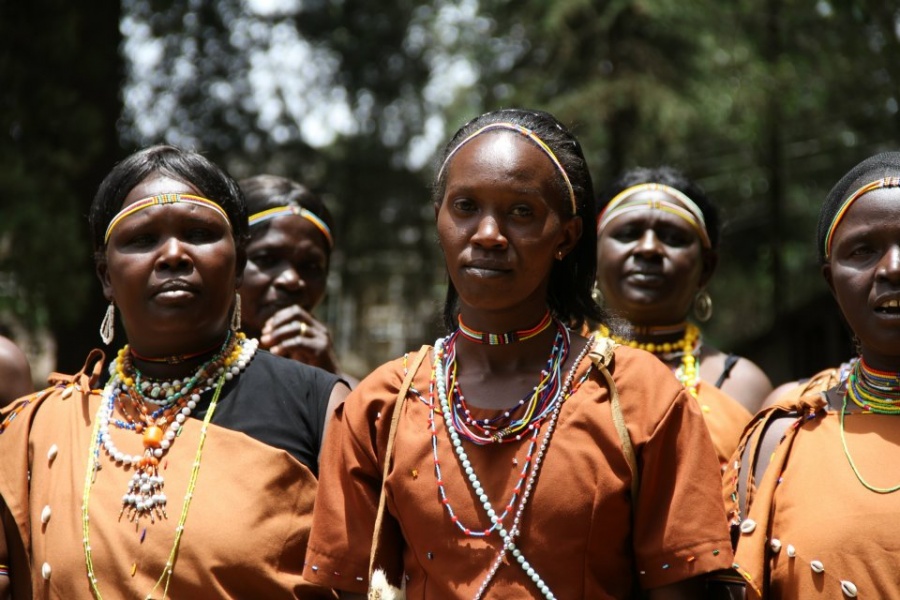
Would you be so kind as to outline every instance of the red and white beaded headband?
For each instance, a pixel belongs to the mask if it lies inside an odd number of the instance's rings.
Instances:
[[[611,221],[624,214],[633,211],[650,209],[659,210],[675,215],[690,224],[700,239],[702,244],[706,248],[712,248],[702,211],[697,204],[681,191],[668,185],[657,183],[642,183],[627,188],[615,196],[598,216],[597,231],[598,236]],[[644,201],[627,201],[633,196],[644,191],[656,191],[672,198],[674,202],[658,199],[652,199]]]
[[[249,225],[250,227],[280,216],[296,215],[309,221],[323,234],[330,248],[333,248],[333,238],[329,227],[322,219],[307,209],[295,206],[279,206],[262,211],[254,214],[249,217]]]
[[[452,157],[466,144],[478,136],[488,131],[500,129],[517,132],[533,141],[551,160],[561,174],[567,188],[573,215],[577,213],[576,199],[574,189],[564,168],[551,148],[533,131],[518,124],[507,122],[498,122],[489,124],[477,130],[462,140],[450,151],[440,167],[437,177],[439,181],[444,170]]]
[[[144,198],[124,208],[112,218],[108,226],[104,238],[104,244],[107,243],[114,228],[125,218],[150,207],[181,203],[204,207],[213,210],[222,217],[231,230],[231,224],[227,214],[217,203],[202,197],[188,194],[172,193],[166,193]]]
[[[843,202],[833,218],[824,241],[824,256],[826,260],[830,258],[831,251],[833,243],[833,236],[836,229],[853,203],[865,194],[877,189],[893,187],[900,187],[900,177],[885,177],[863,185],[847,197]]]

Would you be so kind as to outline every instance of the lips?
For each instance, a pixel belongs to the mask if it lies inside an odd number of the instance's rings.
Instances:
[[[885,298],[876,302],[875,309],[878,312],[888,314],[900,314],[900,299],[895,297],[891,298]]]
[[[635,270],[626,273],[624,278],[626,282],[633,285],[642,286],[658,287],[666,282],[667,278],[661,271],[655,270]]]
[[[184,280],[178,279],[164,281],[154,289],[153,296],[160,300],[171,300],[176,301],[188,298],[197,294],[199,290],[196,286]]]
[[[499,261],[488,261],[474,261],[465,265],[462,269],[469,274],[481,277],[498,277],[508,273],[512,270],[507,263]]]

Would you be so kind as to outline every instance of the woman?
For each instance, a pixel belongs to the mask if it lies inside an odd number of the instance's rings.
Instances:
[[[128,340],[109,366],[109,381],[98,391],[103,355],[96,349],[76,376],[51,376],[52,387],[16,403],[0,428],[0,558],[8,573],[0,574],[0,598],[10,589],[14,598],[172,598],[332,598],[332,592],[303,580],[301,573],[316,486],[318,451],[329,409],[349,391],[334,375],[257,350],[257,343],[240,332],[236,291],[243,271],[247,233],[247,207],[235,181],[201,155],[159,145],[136,153],[117,165],[101,184],[89,213],[97,271],[110,307],[100,329],[103,340],[110,343],[117,309]]]
[[[817,245],[822,272],[845,319],[859,343],[859,356],[845,365],[818,374],[758,416],[741,441],[739,451],[725,475],[725,494],[737,541],[736,569],[746,578],[749,598],[784,599],[900,598],[900,516],[896,470],[886,467],[900,461],[900,424],[896,416],[900,410],[900,202],[900,152],[873,155],[849,171],[830,192],[820,212]]]
[[[600,317],[590,295],[596,259],[593,232],[582,225],[593,222],[592,184],[579,143],[557,120],[547,113],[510,109],[487,113],[462,127],[445,148],[433,191],[438,235],[450,279],[445,314],[450,334],[415,355],[388,363],[364,380],[335,414],[323,451],[320,487],[304,575],[310,580],[341,590],[344,598],[359,598],[368,587],[370,542],[376,529],[376,565],[395,587],[403,576],[407,598],[632,598],[641,588],[653,598],[697,598],[698,576],[731,565],[724,516],[718,493],[715,455],[698,411],[676,380],[649,354],[622,347],[605,358],[622,398],[612,402],[607,381],[587,354],[602,351],[577,333],[585,317]],[[392,436],[390,424],[407,367],[414,376]],[[627,434],[615,428],[616,411],[627,426]],[[383,485],[385,511],[377,515]],[[414,358],[426,359],[419,370],[412,368]]]
[[[258,175],[238,182],[246,198],[250,217],[250,239],[247,249],[248,258],[240,293],[242,300],[242,327],[248,335],[259,338],[261,347],[273,353],[322,368],[333,373],[339,373],[340,369],[328,328],[312,316],[312,312],[325,296],[330,259],[334,244],[332,216],[318,195],[290,179],[272,175]]]
[[[600,198],[598,206],[597,243],[598,263],[597,288],[609,313],[626,320],[633,328],[630,340],[610,334],[609,324],[602,324],[599,331],[621,343],[650,351],[667,364],[694,397],[698,399],[721,462],[726,461],[734,450],[741,432],[773,387],[766,376],[752,361],[722,352],[704,341],[699,327],[688,320],[692,307],[697,321],[706,321],[712,315],[712,301],[706,289],[717,263],[718,229],[717,211],[699,187],[671,167],[652,169],[640,168],[624,173]]]

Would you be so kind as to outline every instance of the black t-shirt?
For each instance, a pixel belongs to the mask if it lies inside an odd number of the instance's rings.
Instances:
[[[320,445],[324,434],[327,406],[333,387],[340,380],[337,376],[321,369],[272,354],[259,349],[243,372],[224,386],[212,419],[212,424],[245,434],[272,447],[284,450],[308,467],[318,477],[318,458]],[[201,401],[190,416],[203,419],[214,392],[210,390],[202,394]]]

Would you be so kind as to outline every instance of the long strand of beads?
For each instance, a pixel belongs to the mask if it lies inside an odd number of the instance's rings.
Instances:
[[[499,531],[503,543],[487,575],[475,595],[473,600],[480,600],[499,569],[507,552],[511,553],[516,561],[547,599],[555,599],[555,596],[515,543],[515,538],[519,535],[522,516],[536,481],[537,474],[555,428],[562,404],[580,385],[589,376],[592,366],[590,366],[576,387],[572,384],[577,368],[593,346],[596,339],[592,336],[576,358],[568,374],[563,387],[564,393],[561,401],[556,407],[549,423],[540,448],[537,455],[527,484],[509,532]]]
[[[689,322],[685,325],[683,337],[679,340],[672,342],[640,342],[614,335],[606,325],[600,325],[599,332],[604,337],[610,338],[618,344],[640,349],[653,353],[664,362],[681,358],[681,362],[675,370],[676,377],[695,399],[698,395],[698,391],[700,379],[699,373],[698,358],[702,344],[701,332],[697,326]]]
[[[228,374],[234,375],[233,371],[223,371],[219,376],[215,391],[201,428],[198,445],[189,481],[171,550],[162,574],[145,598],[151,600],[153,592],[164,582],[163,598],[167,596],[185,524],[199,472],[200,464],[209,424],[215,411],[225,381],[229,379]],[[92,438],[93,442],[89,451],[88,467],[86,472],[82,502],[82,522],[83,544],[87,573],[93,596],[98,600],[103,600],[95,573],[90,542],[89,504],[91,488],[98,469],[99,433],[100,421],[96,418]]]
[[[435,343],[435,361],[434,380],[446,428],[456,455],[475,495],[479,498],[487,515],[492,523],[492,527],[485,534],[496,529],[503,542],[501,552],[517,550],[513,541],[515,536],[503,526],[503,521],[508,511],[499,516],[494,509],[468,458],[462,443],[462,438],[453,426],[453,419],[447,393],[447,378],[444,361],[437,357],[442,356],[445,340],[441,339]],[[593,344],[591,340],[579,356],[563,388],[564,392],[555,403],[541,449],[534,458],[525,488],[519,500],[517,515],[521,517],[536,480],[542,457],[545,451],[559,414],[564,395],[568,390],[576,368],[586,354],[588,348]],[[555,598],[548,586],[520,553],[517,559],[525,571],[546,598]],[[447,507],[452,519],[453,514],[445,495],[441,501]],[[479,599],[490,580],[488,579],[475,597]],[[517,534],[518,527],[518,519],[514,521],[512,532]],[[441,480],[438,468],[435,475]],[[533,450],[529,448],[529,462]],[[565,329],[568,346],[568,329]],[[491,572],[488,577],[494,577]]]

